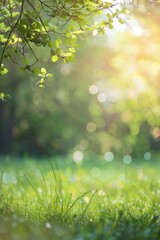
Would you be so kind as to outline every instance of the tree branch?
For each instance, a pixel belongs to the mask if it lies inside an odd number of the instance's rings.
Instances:
[[[23,8],[24,6],[25,0],[22,0],[22,2],[20,12],[19,17],[18,17],[16,22],[11,29],[11,30],[7,38],[7,40],[2,51],[2,53],[0,57],[0,67],[1,65],[3,60],[4,54],[8,45],[10,39],[12,34],[13,33],[21,18],[23,12]]]

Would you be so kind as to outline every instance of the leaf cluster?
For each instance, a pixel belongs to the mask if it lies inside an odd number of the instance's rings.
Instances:
[[[38,0],[33,1],[29,0],[7,0],[5,1],[0,1],[0,41],[1,45],[0,66],[4,63],[5,59],[11,59],[14,63],[18,64],[23,71],[28,70],[35,74],[37,73],[34,68],[39,59],[35,52],[35,48],[45,47],[45,48],[49,49],[49,59],[54,63],[60,60],[66,63],[74,60],[76,49],[78,45],[77,43],[78,39],[86,33],[91,32],[94,36],[98,33],[104,33],[106,27],[113,28],[114,19],[117,18],[120,23],[125,23],[119,15],[126,13],[125,5],[118,4],[114,1],[90,0],[73,0],[75,1],[67,0],[68,1],[60,0],[54,0],[50,1]],[[38,83],[40,87],[44,86],[44,79],[47,78],[39,75],[44,66],[38,71],[38,77],[42,77]],[[101,17],[98,23],[93,21],[96,15],[102,15],[103,12],[107,13],[105,17]],[[26,61],[16,60],[21,58],[27,59],[27,64],[25,64]],[[4,71],[2,68],[0,75],[4,75]]]

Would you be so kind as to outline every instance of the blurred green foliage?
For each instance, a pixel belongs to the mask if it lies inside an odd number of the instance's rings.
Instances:
[[[12,97],[11,101],[0,103],[0,147],[1,153],[23,154],[58,155],[71,154],[77,151],[87,155],[104,154],[111,151],[122,155],[127,154],[143,154],[146,152],[159,149],[160,129],[160,99],[159,74],[160,70],[159,61],[159,50],[160,52],[158,25],[154,25],[158,17],[156,10],[147,20],[141,15],[139,24],[136,19],[132,20],[131,27],[117,31],[109,32],[108,38],[102,38],[97,36],[93,39],[85,38],[85,45],[79,50],[75,63],[66,63],[58,62],[54,63],[49,63],[47,67],[50,72],[54,72],[54,77],[48,78],[46,84],[45,90],[40,89],[35,86],[36,78],[29,79],[30,75],[22,75],[14,68],[8,78],[1,82],[2,87],[7,90]],[[44,48],[40,54],[43,63],[45,57],[45,49]]]

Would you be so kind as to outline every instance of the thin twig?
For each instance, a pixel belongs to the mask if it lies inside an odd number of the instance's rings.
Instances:
[[[49,39],[51,40],[51,38],[48,32],[42,19],[38,13],[38,17],[41,23],[44,28]],[[28,0],[26,0],[28,3],[33,9],[37,14],[37,11],[32,3]]]

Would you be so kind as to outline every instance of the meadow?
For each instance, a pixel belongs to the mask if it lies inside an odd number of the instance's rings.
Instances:
[[[98,239],[115,240],[119,239],[140,240],[144,239],[153,240],[160,239],[160,179],[159,174],[160,168],[158,164],[158,157],[152,158],[148,161],[141,159],[135,159],[129,164],[125,164],[119,158],[109,163],[100,158],[88,159],[80,164],[74,162],[68,158],[64,159],[61,157],[39,160],[26,157],[22,159],[7,157],[1,157],[0,164],[0,239],[7,240],[31,240],[74,239],[78,240],[87,239]]]

